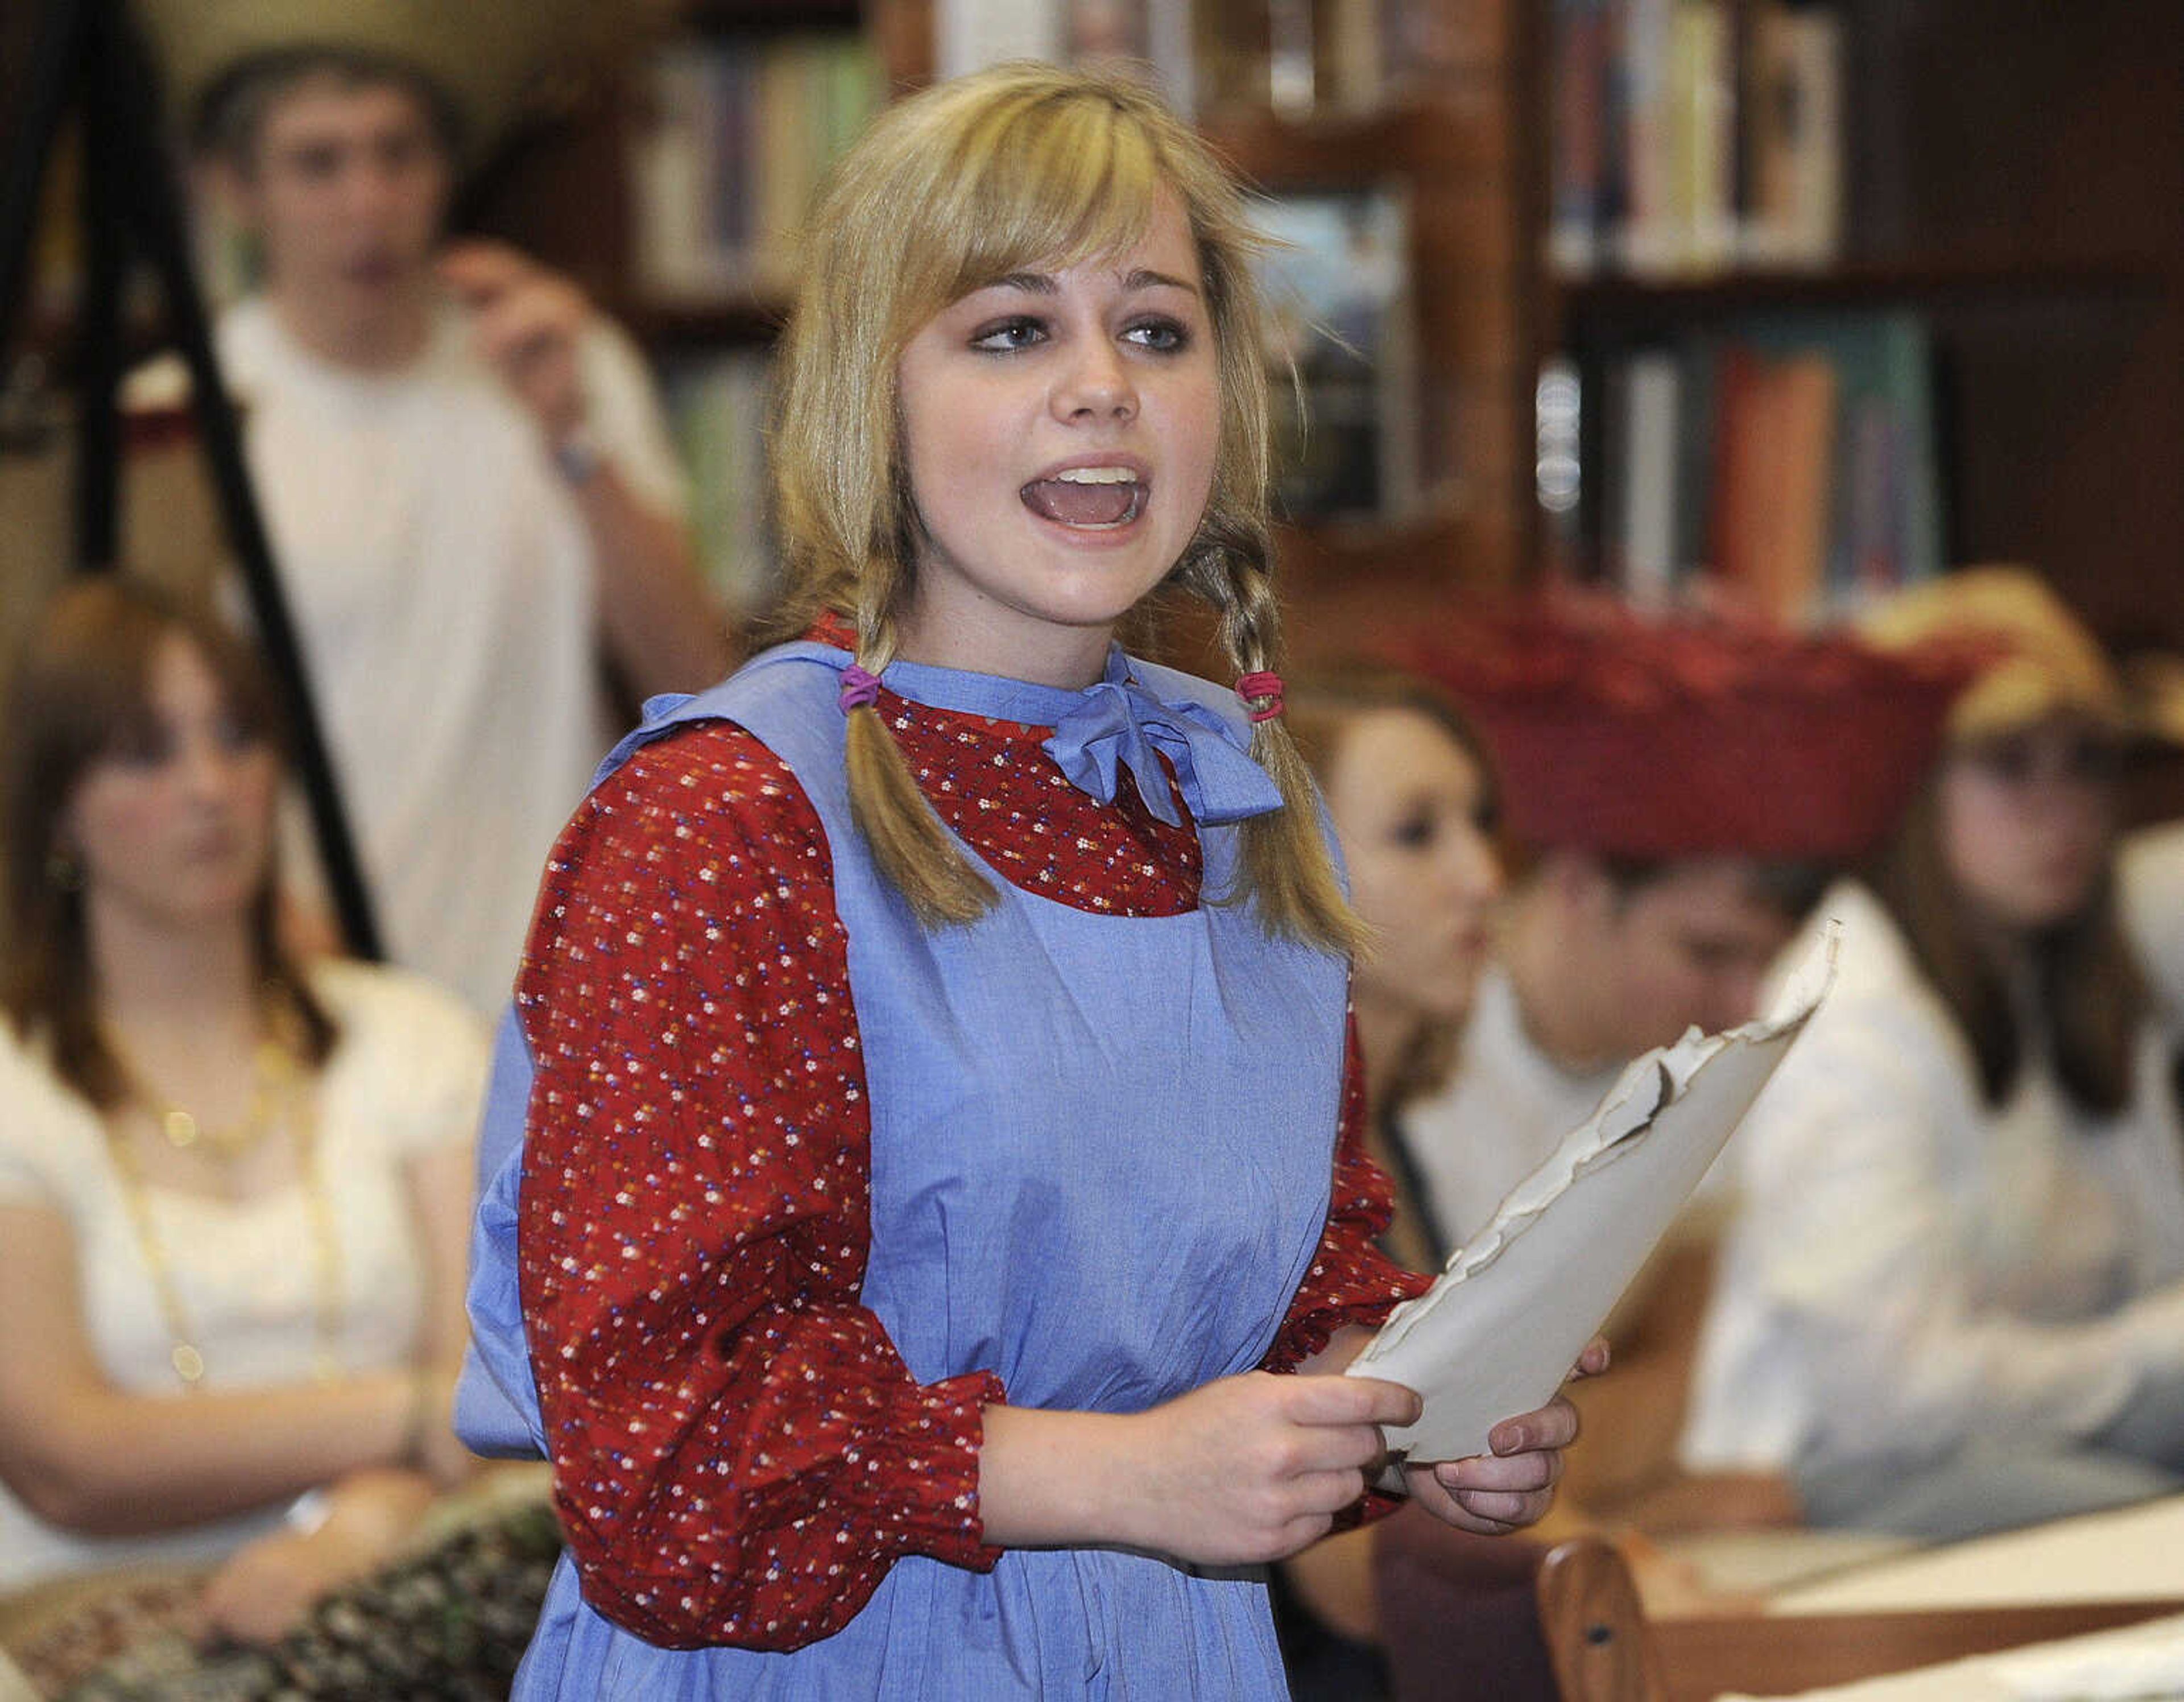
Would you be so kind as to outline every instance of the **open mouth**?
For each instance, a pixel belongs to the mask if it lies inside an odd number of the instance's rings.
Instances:
[[[1021,488],[1020,497],[1027,507],[1044,519],[1076,528],[1093,530],[1117,529],[1131,524],[1142,515],[1149,495],[1149,486],[1133,471],[1125,467],[1096,466],[1067,470],[1051,477],[1033,481]]]

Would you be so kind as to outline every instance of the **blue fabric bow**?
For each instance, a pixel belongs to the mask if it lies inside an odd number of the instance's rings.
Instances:
[[[1181,825],[1160,755],[1173,763],[1176,784],[1195,822],[1202,827],[1226,824],[1279,808],[1284,801],[1278,787],[1215,711],[1191,700],[1164,701],[1134,680],[1108,680],[1090,688],[1080,703],[1058,720],[1043,747],[1072,784],[1104,804],[1114,801],[1120,771],[1128,769],[1143,801],[1156,817],[1171,826]]]

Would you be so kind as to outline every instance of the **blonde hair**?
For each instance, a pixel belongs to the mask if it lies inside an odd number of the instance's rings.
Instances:
[[[1011,273],[1123,253],[1140,239],[1163,193],[1174,194],[1191,229],[1213,337],[1223,417],[1212,488],[1199,527],[1167,580],[1217,611],[1222,645],[1240,674],[1277,668],[1282,657],[1268,500],[1269,430],[1261,299],[1250,264],[1258,244],[1235,184],[1205,143],[1145,88],[1121,76],[1025,64],[1006,65],[920,92],[885,112],[838,166],[822,197],[803,252],[804,281],[783,341],[773,455],[777,516],[790,589],[772,623],[777,636],[800,633],[829,608],[853,619],[858,664],[876,676],[894,659],[922,536],[901,454],[897,371],[903,349],[936,313]],[[853,813],[877,862],[929,927],[974,921],[997,897],[925,801],[878,710],[868,706],[848,712],[847,767]],[[1346,952],[1360,939],[1320,836],[1317,804],[1305,767],[1277,717],[1256,723],[1251,750],[1279,788],[1286,806],[1243,823],[1240,880],[1218,902],[1254,898],[1270,931]]]

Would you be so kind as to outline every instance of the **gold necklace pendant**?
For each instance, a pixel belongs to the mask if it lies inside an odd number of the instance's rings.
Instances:
[[[337,1382],[347,1371],[340,1348],[344,1328],[344,1281],[340,1233],[324,1173],[313,1086],[285,1056],[281,1073],[286,1113],[268,1125],[288,1128],[314,1247],[316,1297],[311,1376],[321,1385]],[[105,1125],[109,1147],[149,1281],[172,1342],[168,1360],[186,1394],[200,1391],[207,1372],[206,1359],[196,1341],[197,1331],[184,1304],[168,1246],[159,1230],[141,1162],[124,1130],[109,1119]]]
[[[276,1111],[293,1072],[294,1057],[285,1045],[270,1037],[260,1041],[254,1050],[251,1096],[243,1117],[232,1125],[207,1125],[181,1104],[152,1090],[132,1065],[128,1068],[132,1089],[154,1113],[166,1141],[177,1151],[198,1152],[224,1167],[232,1167],[256,1150],[273,1130]]]

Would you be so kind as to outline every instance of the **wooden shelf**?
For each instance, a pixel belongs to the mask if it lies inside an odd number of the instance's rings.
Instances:
[[[1207,117],[1200,128],[1238,170],[1254,182],[1290,187],[1354,185],[1382,177],[1459,178],[1507,170],[1511,142],[1494,103],[1452,92],[1408,100],[1383,110],[1355,115],[1329,114],[1290,120],[1268,111],[1228,111]]]
[[[861,9],[855,0],[685,0],[679,19],[685,27],[701,31],[723,32],[749,29],[776,32],[786,30],[854,30],[861,26]]]
[[[788,297],[753,297],[710,302],[667,303],[638,301],[616,305],[614,315],[644,344],[662,353],[672,354],[710,347],[764,343],[777,336],[790,310]]]
[[[1613,273],[1559,280],[1556,287],[1563,323],[1680,321],[1752,310],[1790,307],[1857,308],[2019,299],[2161,298],[2184,283],[2173,260],[2151,255],[2143,259],[2080,264],[1941,260],[1900,265],[1856,263],[1825,268],[1743,270],[1688,278],[1646,278]]]
[[[1634,349],[1723,332],[1741,314],[1911,312],[1930,344],[1946,561],[2014,561],[2036,565],[2109,645],[2184,648],[2184,607],[2172,589],[2184,572],[2184,143],[2171,92],[2184,75],[2184,8],[2120,0],[1825,0],[1843,30],[1843,260],[1817,269],[1742,270],[1697,276],[1557,276],[1546,263],[1552,77],[1546,73],[1552,0],[1518,0],[1540,51],[1514,124],[1515,172],[1538,185],[1525,235],[1532,254],[1536,360],[1563,353],[1603,371]],[[1619,470],[1603,466],[1586,448],[1589,489],[1613,492]],[[1536,527],[1530,572],[1543,572],[1557,541]]]

